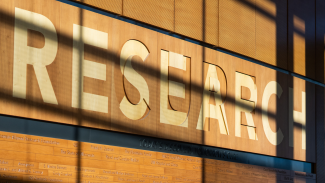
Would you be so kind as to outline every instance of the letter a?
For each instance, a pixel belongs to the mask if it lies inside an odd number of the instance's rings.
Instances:
[[[200,113],[197,125],[197,129],[199,130],[203,130],[204,124],[206,118],[210,118],[217,119],[219,124],[220,132],[222,134],[229,135],[229,133],[226,115],[224,105],[222,102],[221,92],[220,88],[220,84],[217,73],[217,66],[210,64],[209,63],[208,70],[208,71],[204,86],[203,97],[203,103],[201,107]],[[211,104],[209,104],[211,93],[213,93],[215,105]]]

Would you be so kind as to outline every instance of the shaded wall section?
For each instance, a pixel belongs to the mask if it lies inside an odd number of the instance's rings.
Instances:
[[[288,13],[288,57],[288,70],[306,76],[310,78],[315,79],[315,1],[297,0],[289,0]]]

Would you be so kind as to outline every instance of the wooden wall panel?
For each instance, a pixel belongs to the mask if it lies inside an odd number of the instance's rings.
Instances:
[[[0,56],[0,69],[2,74],[0,74],[0,79],[5,80],[6,76],[11,75],[12,75],[12,70],[6,68],[11,67],[3,62],[7,59],[12,60],[13,58],[12,49],[13,51],[13,42],[12,38],[14,33],[13,32],[14,13],[14,9],[10,8],[14,6],[14,1],[9,0],[5,0],[7,1],[4,1],[3,6],[0,6],[0,13],[1,11],[0,18],[1,18],[0,23],[0,45],[3,50],[2,56]],[[11,96],[12,94],[12,85],[8,83],[4,84],[1,88],[1,95],[6,96]],[[7,35],[8,36],[3,36],[3,35]]]
[[[277,0],[273,1],[264,0],[258,1],[254,0],[244,1],[225,1],[211,0],[189,1],[184,0],[176,1],[171,0],[155,1],[143,0],[139,1],[125,0],[114,0],[110,1],[94,0],[73,0],[80,2],[108,11],[116,13],[165,29],[211,44],[248,56],[278,67],[289,70],[308,77],[314,79],[318,73],[323,73],[323,63],[319,67],[315,65],[313,40],[315,35],[313,34],[315,25],[313,12],[315,12],[315,2],[299,0],[298,2],[288,0],[284,1]],[[306,28],[311,30],[306,30],[306,37],[304,34],[305,29],[303,25],[300,30],[295,30],[294,19],[296,23],[301,24],[307,23]],[[289,21],[288,37],[289,43],[287,43],[287,20]],[[287,4],[290,4],[289,10],[287,18]],[[219,4],[223,7],[219,13]],[[289,50],[287,50],[287,44],[289,44]],[[317,80],[322,80],[317,76]],[[219,14],[221,18],[219,23]],[[318,71],[320,67],[322,70]]]
[[[255,25],[256,25],[255,6],[255,0],[242,1],[230,0],[225,1],[219,1],[219,46],[238,53],[254,58],[256,54],[255,52],[256,46],[256,40],[255,36],[256,32]]]
[[[207,48],[206,53],[207,57],[204,61],[220,66],[224,71],[227,78],[227,83],[236,83],[236,77],[234,71],[232,70],[252,76],[256,77],[256,88],[264,88],[261,90],[257,89],[257,104],[252,116],[256,130],[258,140],[248,140],[247,128],[245,127],[241,128],[242,134],[242,138],[237,138],[234,133],[236,132],[235,127],[235,106],[240,104],[236,104],[235,97],[236,96],[234,84],[227,85],[227,98],[225,104],[229,131],[232,135],[227,136],[220,133],[220,128],[218,124],[215,124],[211,131],[205,131],[204,136],[204,142],[209,145],[216,144],[219,146],[224,146],[228,144],[236,144],[234,149],[241,149],[249,146],[251,151],[266,151],[279,156],[285,155],[295,159],[298,156],[305,157],[313,162],[315,158],[311,155],[314,153],[314,143],[304,152],[296,152],[297,148],[288,147],[290,137],[288,136],[283,139],[282,143],[275,148],[269,145],[266,135],[267,134],[264,130],[264,125],[261,119],[263,103],[261,103],[263,95],[266,91],[265,87],[270,81],[275,80],[280,84],[283,91],[281,97],[277,99],[274,95],[270,99],[268,107],[271,112],[268,113],[268,119],[273,132],[277,131],[277,129],[281,129],[284,135],[289,131],[289,126],[288,122],[289,112],[284,112],[289,106],[287,99],[289,98],[289,86],[290,77],[285,74],[270,70],[240,59],[228,57],[228,55],[223,53],[213,53]],[[313,97],[314,93],[314,86],[299,87],[299,85],[295,85],[297,94],[294,95],[296,108],[293,109],[300,112],[302,103],[297,101],[301,96],[300,92],[305,91],[310,98],[305,100],[312,102],[308,104],[312,107],[314,103]],[[296,134],[294,138],[298,140],[295,142],[301,146],[302,141],[300,135],[301,131],[297,132],[293,132]],[[307,119],[313,120],[314,118],[313,111],[309,111]],[[310,125],[307,129],[311,134],[315,123],[310,123]],[[300,80],[297,78],[291,78],[293,79],[303,85],[308,82]],[[313,141],[314,137],[307,137],[309,143]],[[217,59],[213,59],[212,55],[217,55]],[[223,62],[223,60],[227,60],[229,62]],[[261,143],[261,141],[265,141],[267,143]],[[243,140],[246,136],[247,140]]]
[[[96,7],[100,8],[101,9],[112,12],[119,14],[122,14],[122,1],[124,0],[111,0],[107,1],[103,0],[71,0],[74,1],[80,2],[82,3]]]
[[[62,10],[69,12],[67,20],[61,22],[60,32],[62,32],[62,45],[65,49],[58,49],[57,59],[63,62],[56,62],[57,67],[63,70],[64,73],[71,73],[73,69],[73,49],[67,49],[68,47],[73,48],[74,44],[71,40],[71,38],[76,39],[73,35],[74,31],[72,25],[78,25],[102,32],[107,33],[112,26],[112,22],[102,18],[99,14],[74,8],[69,11],[69,6],[61,6]],[[95,46],[84,44],[84,54],[83,52],[84,59],[96,63],[103,64],[106,71],[105,76],[105,80],[102,80],[83,76],[83,91],[79,88],[78,89],[79,94],[83,92],[107,97],[111,96],[111,75],[109,71],[112,69],[112,60],[115,56],[111,44],[108,44],[107,49],[100,48]],[[110,112],[111,105],[108,105],[108,113],[104,113],[96,111],[74,108],[71,112],[79,117],[69,118],[73,124],[97,127],[97,128],[110,129],[110,124],[105,119],[110,116]],[[63,91],[58,93],[62,93],[56,97],[61,98],[61,99],[65,106],[72,106],[72,85],[73,79],[71,75],[68,76],[62,73],[60,77],[61,82],[57,82],[58,86],[56,87]],[[107,39],[113,39],[109,34]],[[57,73],[53,70],[53,77]],[[96,116],[96,119],[95,119],[90,116]],[[65,17],[62,13],[60,17]],[[82,55],[80,51],[77,52]],[[81,60],[77,61],[81,63]]]
[[[120,64],[121,50],[124,44],[128,41],[131,36],[133,40],[139,41],[139,45],[142,45],[147,48],[149,53],[146,58],[135,57],[132,61],[132,66],[135,70],[138,73],[142,76],[147,84],[149,91],[154,91],[158,86],[159,73],[157,55],[157,33],[147,29],[116,20],[113,20],[115,28],[111,33],[111,39],[115,57],[112,59],[113,67],[110,73],[113,76],[111,82],[113,88],[110,100],[112,102],[111,115],[111,129],[114,130],[139,134],[144,134],[152,136],[156,135],[156,124],[151,121],[156,121],[158,113],[158,108],[157,99],[159,94],[155,92],[149,92],[149,99],[145,102],[149,105],[150,109],[144,116],[137,120],[131,119],[122,112],[120,108],[120,104],[124,97],[133,97],[135,104],[143,100],[143,98],[127,95],[133,93],[137,96],[140,88],[135,88],[134,84],[130,84],[128,80],[123,77]],[[120,37],[116,37],[115,35],[121,35]],[[126,85],[131,87],[125,87]],[[145,87],[142,84],[141,87]]]
[[[159,118],[157,118],[158,125],[157,128],[157,136],[163,138],[171,138],[183,141],[189,141],[190,139],[198,143],[202,143],[201,138],[201,132],[195,131],[198,114],[200,99],[197,95],[201,93],[200,87],[201,89],[202,62],[202,58],[201,56],[202,50],[199,49],[197,45],[192,43],[190,44],[183,40],[176,39],[172,37],[162,34],[158,34],[158,48],[158,63],[162,63],[162,57],[161,50],[169,50],[167,51],[183,55],[189,58],[190,62],[191,76],[190,83],[184,83],[186,84],[190,84],[191,92],[190,98],[185,99],[190,101],[190,105],[188,121],[188,126],[187,128],[180,125],[174,125],[161,123]],[[161,111],[162,107],[161,103],[165,102],[158,98],[157,100],[157,104],[160,104],[159,109]],[[177,77],[176,72],[170,74],[169,78]],[[160,84],[159,90],[159,97],[163,94],[161,91],[162,89]],[[160,117],[161,119],[162,113],[160,111]],[[167,68],[171,70],[171,67]],[[161,66],[158,68],[161,69]]]
[[[288,44],[289,48],[288,53],[288,70],[310,78],[315,79],[315,1],[301,0],[288,0]]]
[[[218,45],[218,28],[219,10],[218,6],[219,2],[218,0],[200,0],[196,1],[184,0],[175,1],[175,32],[195,39],[215,45]]]
[[[174,0],[164,0],[160,1],[144,0],[136,0],[138,1],[130,0],[123,0],[123,15],[143,22],[169,30],[174,31]]]
[[[264,0],[257,0],[256,3],[256,59],[260,60],[269,64],[285,69],[287,69],[287,1],[279,0],[274,1]]]
[[[284,156],[295,159],[299,157],[309,161],[315,161],[314,152],[315,154],[315,138],[312,134],[315,127],[313,110],[309,110],[306,114],[309,122],[306,129],[306,133],[311,135],[306,137],[308,142],[307,149],[301,151],[303,141],[300,123],[296,121],[292,122],[299,127],[293,132],[294,137],[289,137],[288,131],[290,130],[288,121],[290,112],[288,100],[289,96],[289,87],[295,88],[293,96],[295,101],[293,110],[301,112],[304,105],[301,100],[302,92],[305,92],[307,97],[306,109],[312,109],[314,104],[314,85],[299,79],[291,77],[285,74],[229,55],[206,48],[202,51],[198,45],[196,53],[190,45],[183,45],[184,41],[161,34],[159,34],[158,49],[176,51],[174,52],[183,54],[189,51],[190,55],[185,55],[197,60],[202,60],[205,62],[216,65],[223,69],[227,80],[227,96],[225,104],[226,115],[229,131],[229,135],[222,134],[220,129],[222,128],[217,120],[203,119],[206,123],[203,130],[194,129],[202,116],[199,111],[202,106],[202,95],[200,96],[205,78],[203,74],[201,62],[191,62],[193,68],[192,73],[194,77],[191,78],[191,109],[188,116],[188,129],[181,126],[177,127],[160,123],[157,129],[157,136],[163,138],[174,139],[197,143],[203,143],[212,146],[225,147],[243,151],[268,153],[282,157]],[[236,72],[247,74],[256,78],[257,98],[256,108],[252,114],[258,140],[252,140],[248,139],[248,134],[247,127],[242,125],[242,134],[240,138],[235,136],[235,106],[243,104],[236,104],[235,98],[236,94],[235,90],[236,76]],[[282,91],[281,95],[279,99],[274,95],[270,99],[268,109],[270,110],[268,120],[271,130],[275,132],[280,129],[284,135],[283,141],[275,147],[269,141],[264,130],[262,118],[262,98],[264,93],[267,92],[266,87],[271,81],[276,81],[280,84]],[[295,138],[294,149],[288,145],[290,138]],[[297,84],[290,84],[293,80]],[[250,96],[249,91],[246,95]],[[157,102],[161,105],[162,101]],[[205,127],[209,123],[208,128]]]
[[[64,148],[59,148],[43,144],[38,150],[42,151],[45,149],[58,149],[57,154],[50,152],[46,154],[36,152],[32,153],[28,153],[28,149],[20,149],[20,152],[4,150],[6,147],[0,145],[0,167],[1,181],[6,182],[12,181],[27,182],[79,182],[83,181],[90,182],[140,182],[144,183],[155,182],[176,182],[180,181],[189,182],[229,182],[233,183],[241,182],[245,183],[254,182],[258,183],[271,182],[281,182],[281,180],[291,180],[296,183],[301,182],[307,182],[314,183],[318,175],[311,173],[301,172],[246,164],[212,159],[157,152],[112,146],[108,146],[113,149],[119,149],[133,153],[128,156],[121,156],[121,151],[117,151],[108,153],[97,149],[80,147],[69,152]],[[25,141],[15,142],[2,138],[0,143],[15,144],[19,144],[19,146],[26,146],[33,151],[37,150],[33,145]],[[72,143],[81,145],[81,142],[50,138],[48,139],[52,141],[60,141],[64,144]],[[135,152],[141,152],[148,154],[157,154],[159,155],[151,158],[138,156]],[[13,133],[5,133],[10,136],[20,136],[24,138],[29,135]],[[91,147],[104,146],[100,144],[86,143]],[[39,136],[33,136],[34,140],[44,138]],[[73,157],[67,157],[67,153],[74,153]],[[28,160],[23,156],[29,156]],[[100,156],[95,155],[100,154]]]
[[[0,114],[10,115],[28,118],[138,134],[238,150],[311,162],[315,162],[315,95],[314,84],[228,54],[211,49],[141,27],[53,0],[46,2],[39,0],[12,0],[0,6],[1,14],[0,39],[7,41],[0,43],[1,52],[7,52],[0,55],[1,70],[0,75]],[[53,38],[47,35],[55,31],[38,29],[46,38],[45,45],[51,39],[53,46],[57,37],[58,47],[51,49],[46,56],[39,54],[35,57],[26,56],[30,46],[40,46],[44,39],[34,35],[20,33],[21,26],[36,24],[24,19],[31,15],[45,18],[56,29]],[[53,62],[45,67],[49,79],[47,83],[52,87],[57,103],[49,103],[42,86],[47,78],[37,76],[34,63],[24,63],[29,60],[36,62],[41,55],[46,60],[54,51]],[[296,121],[298,129],[294,131],[293,136],[296,140],[293,149],[289,144],[289,119],[291,114],[303,115],[306,106],[306,151],[303,147],[304,138],[301,121]],[[275,81],[282,87],[282,96],[271,95],[268,105],[268,121],[271,130],[265,132],[262,117],[264,113],[263,95],[273,90],[264,88]],[[283,141],[276,146],[274,138],[270,140],[270,134],[280,129],[283,133]],[[243,6],[231,1],[224,1],[220,4],[229,8],[235,14],[235,9]],[[86,93],[92,96],[101,96],[100,100],[88,99],[84,96],[76,99],[77,93]],[[227,96],[223,104],[218,103],[218,87],[221,94],[226,89]],[[18,67],[22,71],[26,67],[27,73],[24,79],[24,72],[17,72],[15,64],[19,63],[23,62],[25,67]],[[209,105],[201,101],[208,91],[214,98],[209,97]],[[213,65],[214,70],[208,77],[207,64]],[[13,51],[18,44],[26,40],[20,51]],[[21,77],[26,84],[14,84],[14,80]],[[14,18],[18,12],[25,12],[27,17]],[[78,88],[74,85],[81,77],[83,81]],[[301,95],[306,92],[306,101],[304,104]],[[81,70],[83,75],[77,77],[74,73]],[[250,86],[238,86],[238,83],[251,84]],[[290,87],[294,89],[294,96],[290,95]],[[206,113],[212,104],[216,108]],[[82,37],[77,33],[84,31],[86,35]],[[247,110],[245,116],[238,109]],[[22,94],[26,88],[26,99]],[[295,102],[288,103],[292,97]],[[73,100],[82,103],[76,105]],[[146,106],[140,110],[137,106]],[[96,105],[96,110],[89,107]],[[18,60],[16,56],[24,56]],[[252,118],[244,118],[247,114]],[[245,42],[245,48],[250,46]],[[22,86],[18,91],[16,86]],[[88,41],[84,45],[81,41]],[[85,64],[87,68],[81,69]]]

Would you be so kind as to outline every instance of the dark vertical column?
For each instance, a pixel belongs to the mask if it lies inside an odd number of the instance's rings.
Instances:
[[[206,1],[204,0],[202,2],[202,38],[204,43],[206,41],[205,37],[206,39],[205,30],[206,32],[205,27],[206,22],[205,24],[206,11],[205,13],[206,9]],[[203,159],[202,168],[202,182],[205,183],[206,181],[206,171],[205,162]],[[202,46],[202,61],[205,61],[205,48],[206,47]],[[202,144],[205,144],[205,137],[204,130],[202,130]],[[203,84],[204,82],[204,71],[202,72]],[[204,66],[201,68],[204,70]],[[204,118],[203,120],[205,120]]]
[[[316,116],[316,168],[315,166],[316,170],[317,183],[324,183],[325,181],[325,160],[324,155],[325,157],[324,149],[325,140],[324,142],[325,131],[324,124],[325,120],[324,109],[325,105],[324,104],[325,100],[324,95],[325,97],[325,91],[324,87],[320,86],[316,86],[316,112],[315,110]]]
[[[325,91],[324,87],[318,86],[316,88],[316,112],[315,110],[316,116],[316,167],[317,183],[325,182],[325,149],[324,145],[325,141],[324,140],[325,134],[324,123],[325,117],[324,113]],[[321,0],[316,0],[315,8],[316,24],[315,43],[316,67],[315,71],[316,75],[316,79],[324,84],[325,79],[324,68],[324,61],[325,39],[324,41],[325,35],[325,1]]]
[[[316,33],[315,42],[316,47],[315,52],[316,50],[316,79],[321,82],[324,83],[325,81],[324,67],[325,39],[325,1],[321,0],[316,0],[316,6],[315,10],[316,18]]]

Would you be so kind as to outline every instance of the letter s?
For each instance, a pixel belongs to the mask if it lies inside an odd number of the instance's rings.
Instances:
[[[149,54],[148,50],[144,44],[136,40],[128,40],[123,46],[121,51],[120,60],[120,66],[122,74],[140,93],[140,100],[137,104],[133,104],[129,102],[126,96],[124,96],[120,104],[120,108],[123,114],[127,117],[133,120],[137,120],[142,118],[146,111],[148,107],[149,110],[149,91],[148,86],[146,82],[142,76],[133,69],[131,62],[132,58],[137,54],[144,62]]]

